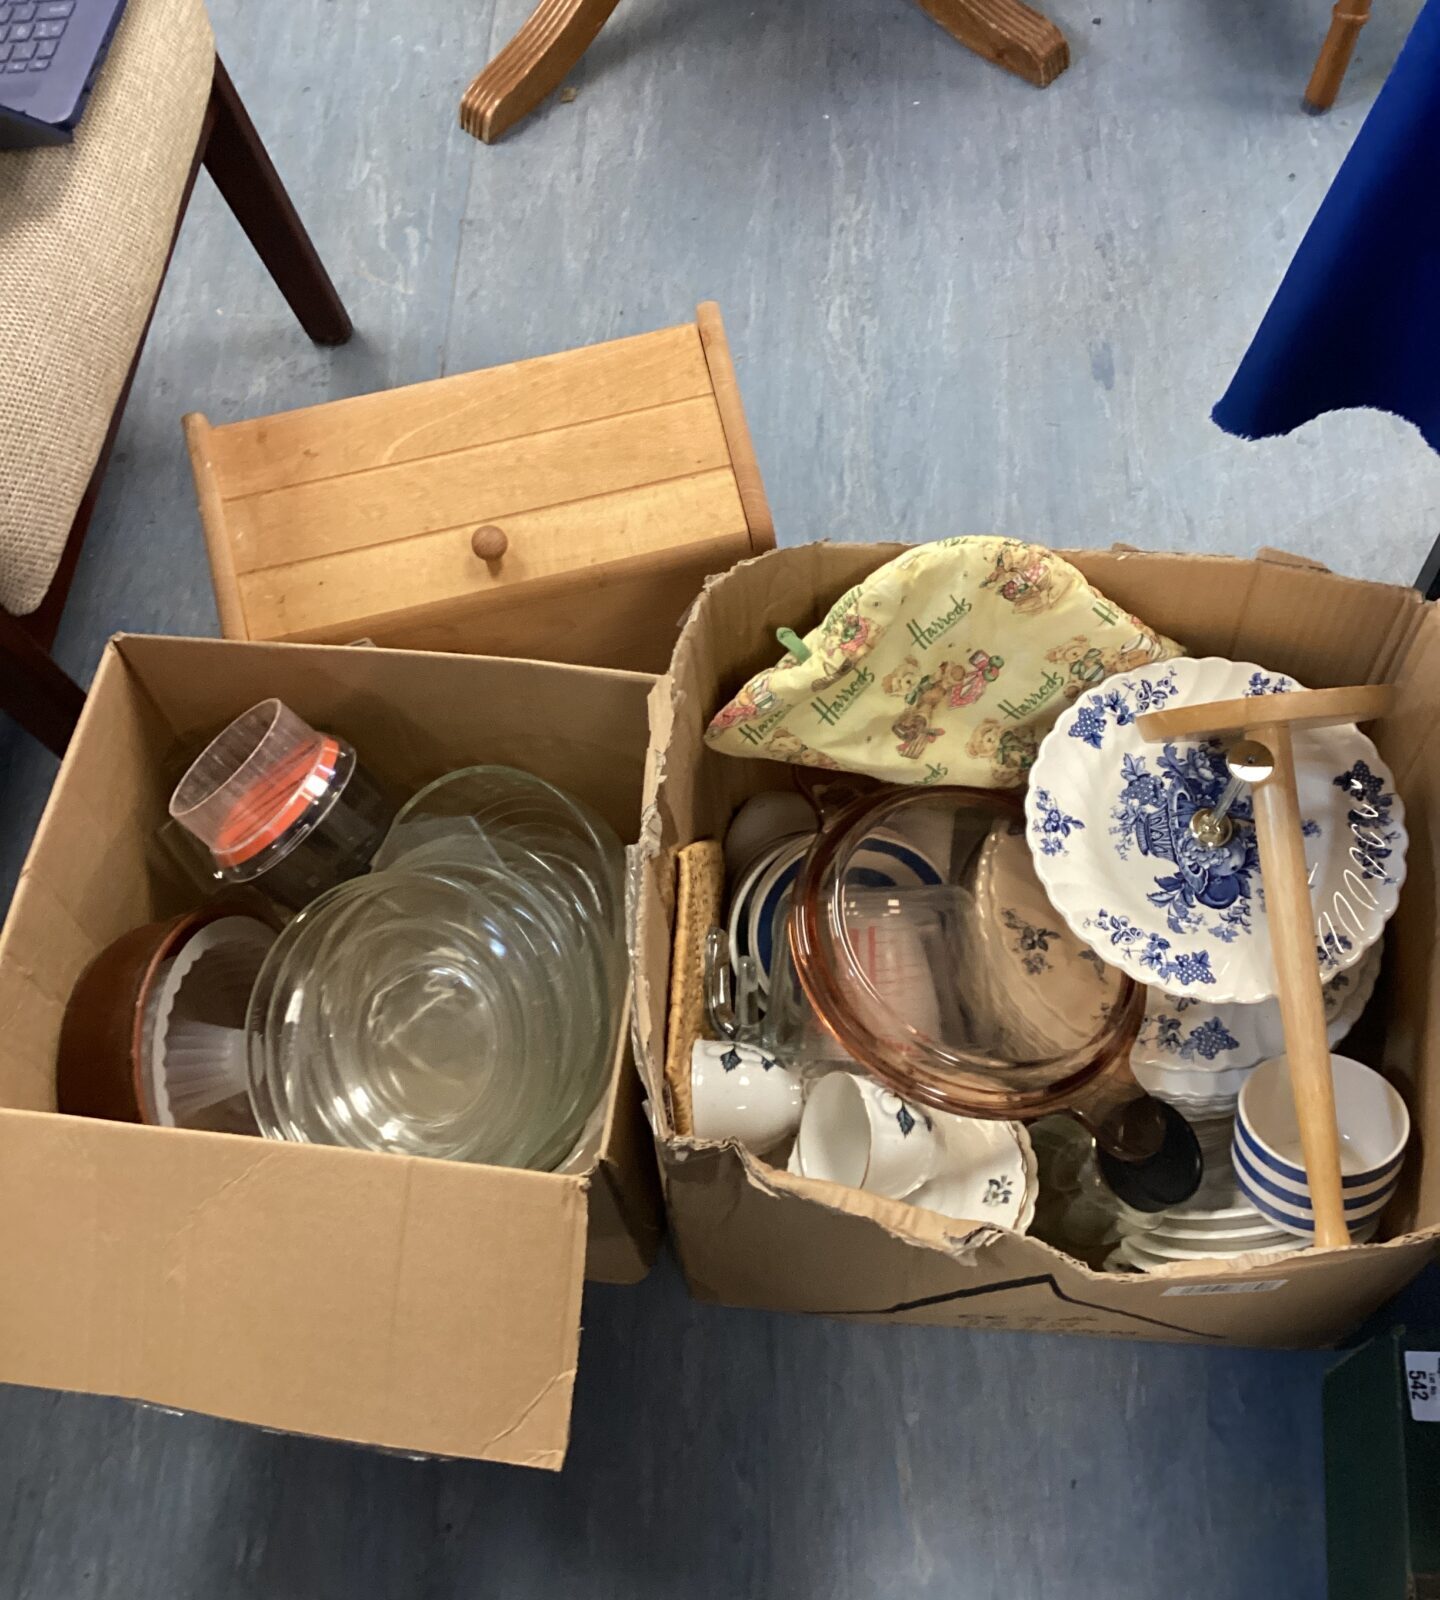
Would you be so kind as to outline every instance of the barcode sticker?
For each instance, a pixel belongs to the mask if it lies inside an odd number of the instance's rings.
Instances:
[[[1284,1279],[1239,1282],[1202,1283],[1179,1285],[1167,1288],[1162,1293],[1162,1297],[1185,1296],[1248,1294],[1271,1292],[1281,1289],[1289,1281]]]
[[[1405,1351],[1405,1374],[1411,1416],[1414,1421],[1440,1421],[1440,1351]]]

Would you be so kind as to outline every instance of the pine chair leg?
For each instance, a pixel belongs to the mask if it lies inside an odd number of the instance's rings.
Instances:
[[[86,697],[80,687],[62,670],[14,616],[0,608],[0,709],[15,719],[28,733],[42,741],[55,755],[63,757]]]
[[[1069,51],[1064,34],[1045,16],[1017,0],[917,0],[923,10],[956,39],[976,53],[1038,87],[1046,87],[1069,66]]]
[[[1302,109],[1311,115],[1325,113],[1333,106],[1346,73],[1361,29],[1370,16],[1372,0],[1337,0],[1333,10],[1329,31],[1318,56],[1302,101]]]
[[[317,343],[336,346],[349,340],[352,323],[220,59],[216,58],[211,96],[213,125],[202,157],[208,172],[307,334]]]
[[[617,6],[619,0],[541,0],[532,14],[512,39],[471,84],[460,102],[460,127],[487,144],[497,141],[509,128],[532,112],[573,70]]]

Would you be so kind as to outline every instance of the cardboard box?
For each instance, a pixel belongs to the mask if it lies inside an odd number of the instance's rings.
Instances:
[[[568,1176],[57,1116],[53,1109],[56,1040],[73,981],[95,953],[127,929],[194,905],[196,897],[155,839],[175,777],[208,736],[250,704],[277,694],[316,726],[346,735],[378,777],[401,796],[445,771],[477,762],[512,763],[572,789],[597,807],[628,842],[637,836],[651,678],[617,671],[409,652],[121,636],[108,647],[26,863],[0,947],[0,1380],[136,1398],[288,1430],[411,1450],[559,1468],[565,1454],[577,1358],[583,1277],[633,1282],[646,1272],[660,1233],[653,1163],[626,1039],[618,1046],[602,1151],[588,1174]]]
[[[1397,709],[1374,733],[1406,805],[1410,843],[1407,883],[1388,934],[1383,977],[1369,1015],[1383,1024],[1365,1049],[1394,1076],[1410,1105],[1416,1131],[1400,1192],[1383,1222],[1381,1244],[1297,1256],[1229,1270],[1188,1263],[1136,1278],[1095,1273],[1034,1239],[948,1221],[893,1200],[791,1176],[733,1146],[677,1137],[663,1067],[674,912],[674,851],[695,839],[720,837],[735,808],[750,794],[789,782],[783,767],[717,755],[701,744],[706,720],[747,677],[778,657],[777,625],[805,633],[838,595],[906,547],[821,544],[765,555],[711,581],[682,634],[669,674],[653,691],[642,870],[635,920],[637,1042],[655,1113],[672,1235],[695,1294],[732,1304],[924,1323],[1099,1333],[1122,1337],[1279,1346],[1323,1345],[1341,1337],[1435,1255],[1440,1233],[1440,962],[1435,847],[1440,834],[1440,615],[1413,590],[1337,577],[1309,563],[1275,553],[1255,560],[1113,551],[1064,552],[1102,592],[1199,654],[1254,660],[1314,686],[1393,680],[1400,688]]]
[[[774,533],[718,306],[707,301],[693,323],[558,354],[219,427],[192,413],[185,425],[223,632],[228,638],[347,643],[362,637],[385,646],[530,657],[658,672],[667,666],[682,617],[707,576],[774,546]]]

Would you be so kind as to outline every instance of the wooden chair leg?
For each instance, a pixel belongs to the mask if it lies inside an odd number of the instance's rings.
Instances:
[[[1017,0],[917,0],[923,10],[956,39],[976,53],[1038,87],[1046,87],[1069,66],[1068,44],[1063,33],[1045,16]]]
[[[1440,538],[1437,538],[1428,555],[1416,581],[1416,585],[1426,600],[1435,601],[1440,600]]]
[[[29,733],[43,742],[56,756],[64,755],[86,697],[80,687],[62,670],[14,616],[0,608],[0,709],[14,718]]]
[[[1346,73],[1361,29],[1370,16],[1371,0],[1337,0],[1327,35],[1318,56],[1302,101],[1302,109],[1311,115],[1325,113],[1333,106]]]
[[[318,344],[342,344],[351,336],[352,323],[224,67],[217,56],[211,95],[213,125],[203,153],[204,165],[307,334]]]
[[[534,12],[511,40],[471,84],[460,102],[460,126],[487,144],[498,140],[508,129],[533,111],[572,71],[617,6],[619,0],[541,0]]]

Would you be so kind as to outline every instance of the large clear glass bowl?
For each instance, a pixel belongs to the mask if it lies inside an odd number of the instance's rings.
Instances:
[[[248,1020],[251,1099],[257,1121],[268,1136],[546,1170],[565,1158],[604,1090],[620,1022],[618,924],[602,925],[563,874],[509,846],[495,853],[477,848],[471,836],[450,847],[437,835],[416,856],[329,891],[292,921],[270,954],[252,996]]]

